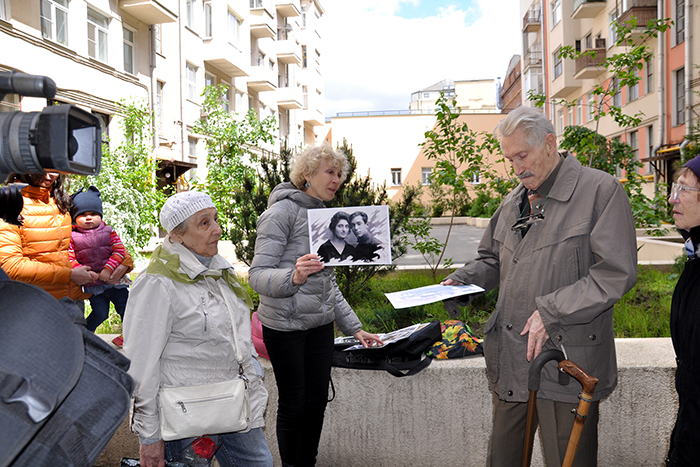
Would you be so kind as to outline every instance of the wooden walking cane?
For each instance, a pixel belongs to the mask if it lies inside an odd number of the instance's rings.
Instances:
[[[549,349],[541,352],[532,363],[529,369],[528,376],[528,385],[529,395],[524,446],[523,447],[522,467],[530,467],[534,441],[535,430],[536,400],[540,384],[540,374],[545,364],[552,360],[556,360],[559,362],[565,361],[565,356],[560,350],[554,349]],[[568,383],[569,377],[564,373],[559,373],[559,384],[564,385]]]
[[[582,432],[583,426],[589,410],[592,400],[593,393],[598,382],[598,379],[590,376],[580,367],[569,360],[564,360],[559,362],[559,370],[565,372],[576,379],[582,385],[583,390],[579,398],[579,404],[575,412],[575,418],[573,426],[562,467],[570,467],[572,466]]]

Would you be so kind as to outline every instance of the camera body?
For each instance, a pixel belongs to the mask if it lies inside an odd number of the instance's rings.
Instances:
[[[101,121],[94,115],[71,104],[63,104],[46,107],[39,112],[24,112],[20,111],[0,113],[0,180],[5,180],[8,174],[13,173],[21,174],[53,172],[87,175],[99,175],[101,160]],[[13,71],[0,73],[0,101],[8,92],[23,96],[51,99],[56,96],[57,88],[53,80],[45,76],[29,75]],[[17,223],[17,217],[22,208],[22,199],[17,186],[0,188],[0,217],[8,222]]]

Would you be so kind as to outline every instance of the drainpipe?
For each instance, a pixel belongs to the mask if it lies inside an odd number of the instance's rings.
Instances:
[[[185,92],[184,84],[186,71],[183,61],[183,32],[184,24],[182,18],[182,2],[178,1],[178,48],[179,70],[179,78],[180,104],[179,108],[180,116],[180,121],[179,119],[181,137],[180,150],[180,160],[184,161],[184,157],[186,146],[186,134],[184,118]]]
[[[157,86],[157,82],[155,74],[156,64],[156,42],[155,25],[150,25],[151,41],[150,40],[151,47],[151,91],[150,96],[151,112],[154,113],[156,104],[155,101],[155,97]],[[153,118],[152,125],[153,136],[152,140],[154,155],[158,148],[158,134],[156,126],[157,122]]]
[[[664,143],[665,125],[665,68],[664,64],[665,50],[665,32],[658,35],[658,54],[657,52],[658,74],[659,78],[657,91],[658,95],[658,127],[657,132],[658,136],[657,143],[653,150],[653,155],[657,156],[659,150]],[[657,18],[665,18],[665,9],[664,0],[658,0],[657,7]],[[654,174],[654,178],[655,192],[658,187],[659,179],[658,169]]]
[[[692,37],[690,29],[688,26],[690,22],[690,1],[686,0],[684,6],[685,21],[686,21],[684,45],[685,46],[684,55],[684,61],[685,77],[684,81],[685,95],[685,113],[686,117],[685,120],[686,136],[692,132],[692,99],[693,93],[691,89],[692,63],[691,65],[691,49]],[[685,137],[680,146],[681,156],[683,156],[685,147],[691,142]]]

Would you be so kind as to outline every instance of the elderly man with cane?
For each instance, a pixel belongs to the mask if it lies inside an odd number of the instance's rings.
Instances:
[[[478,249],[478,257],[448,276],[441,284],[476,284],[488,291],[498,286],[500,291],[495,310],[486,324],[484,348],[489,386],[493,394],[493,422],[487,466],[521,465],[528,400],[528,369],[533,359],[544,349],[558,349],[599,380],[581,437],[574,466],[597,466],[598,401],[610,394],[618,382],[612,317],[614,304],[636,283],[637,260],[634,224],[627,195],[619,181],[608,173],[585,167],[572,155],[558,153],[556,137],[552,124],[539,110],[521,106],[509,114],[496,128],[503,153],[522,183],[506,197],[490,221]],[[578,403],[579,384],[559,385],[556,365],[543,368],[537,406],[537,416],[547,467],[561,466],[574,421],[571,410]]]

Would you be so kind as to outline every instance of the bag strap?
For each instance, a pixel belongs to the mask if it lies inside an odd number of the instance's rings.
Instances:
[[[367,355],[368,359],[375,363],[394,376],[399,377],[411,376],[421,371],[425,368],[431,364],[432,359],[427,357],[424,358],[418,362],[411,368],[405,373],[401,371],[389,363],[384,360],[380,359],[376,360],[369,355]]]
[[[243,366],[243,359],[239,342],[238,338],[237,329],[235,321],[232,307],[228,296],[222,284],[222,281],[216,281],[223,296],[229,315],[231,322],[233,332],[235,347],[235,357],[237,362],[239,366],[239,375],[244,375]]]

